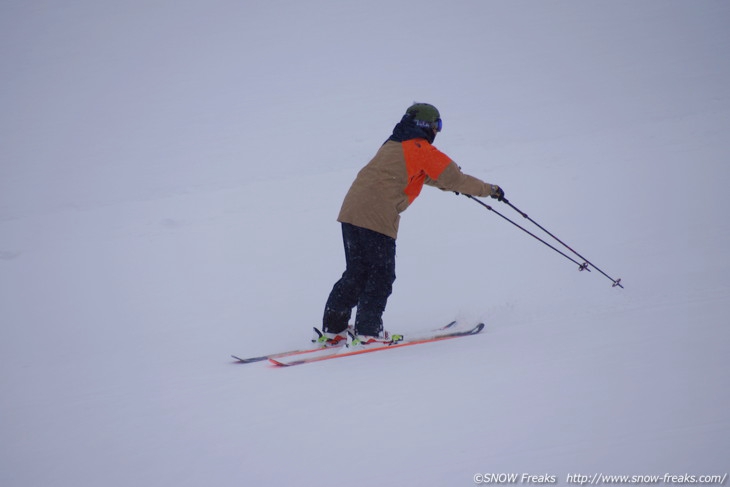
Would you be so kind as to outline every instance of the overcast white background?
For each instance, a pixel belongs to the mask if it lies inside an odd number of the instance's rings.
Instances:
[[[562,484],[568,473],[663,474],[724,474],[730,467],[729,251],[730,5],[719,1],[326,1],[248,1],[5,1],[0,4],[0,482],[3,486],[256,485],[472,485],[475,472],[553,473]],[[464,197],[427,188],[403,217],[398,244],[397,279],[384,319],[389,330],[408,334],[456,320],[488,323],[480,336],[280,370],[261,364],[234,366],[228,354],[255,355],[306,345],[332,285],[345,267],[337,211],[350,183],[413,101],[433,102],[441,111],[445,126],[435,143],[469,173],[503,187],[512,202],[626,286],[622,291],[595,270],[589,274]],[[527,223],[503,204],[494,208]]]

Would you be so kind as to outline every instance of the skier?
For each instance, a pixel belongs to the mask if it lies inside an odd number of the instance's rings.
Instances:
[[[395,279],[396,241],[400,215],[419,195],[424,183],[445,190],[483,197],[491,196],[501,201],[505,192],[499,187],[463,173],[455,162],[432,145],[436,135],[442,128],[442,121],[438,110],[432,104],[416,103],[410,107],[371,161],[361,169],[345,197],[337,220],[341,223],[346,262],[346,268],[342,276],[335,284],[326,303],[323,318],[323,332],[318,341],[322,347],[342,346],[347,343],[347,330],[353,307],[357,307],[352,347],[389,343],[390,339],[383,328],[382,316]]]

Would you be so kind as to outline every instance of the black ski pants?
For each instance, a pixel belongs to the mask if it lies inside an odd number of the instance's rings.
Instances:
[[[362,335],[377,336],[383,331],[382,316],[395,279],[395,265],[396,243],[395,239],[373,231],[342,222],[342,230],[346,262],[346,268],[340,280],[335,283],[326,304],[323,319],[323,331],[339,334],[347,328],[353,308],[357,307],[355,326],[355,332]]]

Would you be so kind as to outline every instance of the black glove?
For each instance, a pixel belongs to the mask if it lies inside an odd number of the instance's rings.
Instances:
[[[491,192],[490,196],[495,199],[496,199],[501,202],[504,198],[505,194],[503,190],[498,186],[496,185],[492,185],[491,188]]]

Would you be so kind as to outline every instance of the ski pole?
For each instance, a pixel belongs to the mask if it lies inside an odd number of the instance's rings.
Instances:
[[[464,195],[473,200],[512,224],[531,236],[550,248],[561,255],[579,266],[579,271],[588,270],[590,273],[586,263],[582,264],[539,237],[525,228],[499,212],[489,205],[477,198],[471,195],[466,194]]]
[[[503,198],[502,201],[519,213],[525,218],[557,241],[584,261],[584,267],[587,263],[613,282],[613,287],[617,286],[623,288],[620,278],[616,280],[611,277],[564,242],[535,221],[505,198]]]

